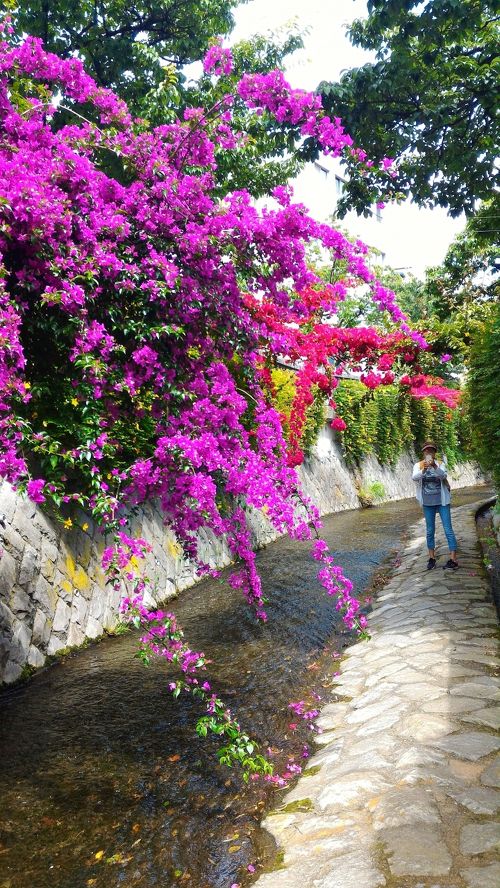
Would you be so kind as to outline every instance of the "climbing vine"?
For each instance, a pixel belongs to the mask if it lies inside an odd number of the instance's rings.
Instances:
[[[382,464],[393,465],[404,451],[418,451],[426,440],[433,440],[437,442],[441,452],[445,453],[450,466],[467,456],[469,451],[467,422],[463,410],[451,410],[447,405],[429,398],[414,398],[405,390],[395,386],[388,386],[371,392],[358,380],[342,380],[335,394],[338,415],[345,423],[345,428],[338,432],[345,457],[351,463],[359,462],[364,455],[374,453]]]

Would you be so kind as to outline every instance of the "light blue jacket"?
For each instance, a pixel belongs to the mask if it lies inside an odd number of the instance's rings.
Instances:
[[[441,481],[441,505],[449,505],[451,500],[451,494],[448,485],[444,483],[447,477],[447,471],[446,462],[444,459],[437,462],[437,466],[436,473],[439,477]],[[416,497],[419,503],[422,505],[422,480],[423,472],[420,466],[420,462],[418,462],[414,465],[412,477],[416,484]]]

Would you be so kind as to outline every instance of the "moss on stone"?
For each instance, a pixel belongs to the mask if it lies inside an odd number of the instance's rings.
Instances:
[[[313,810],[313,802],[309,797],[304,799],[300,799],[290,803],[280,808],[278,812],[279,814],[286,813],[307,812]]]
[[[273,872],[285,869],[285,865],[284,861],[285,855],[285,850],[280,849],[275,856],[274,860],[265,868],[264,872]]]
[[[303,772],[302,776],[307,777],[316,775],[321,770],[321,766],[317,765],[318,766],[313,766],[306,768]]]

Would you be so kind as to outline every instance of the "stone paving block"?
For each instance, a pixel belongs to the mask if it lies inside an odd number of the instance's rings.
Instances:
[[[431,791],[420,787],[398,787],[387,792],[381,797],[368,806],[372,814],[373,826],[375,830],[406,826],[416,823],[440,823],[440,818],[437,806]]]
[[[431,700],[423,705],[422,710],[427,713],[446,714],[464,714],[480,710],[483,706],[484,700],[480,700],[464,697],[452,697],[449,695],[444,695],[435,700]]]
[[[426,678],[425,672],[418,671],[415,669],[411,668],[406,664],[404,669],[398,676],[397,680],[396,680],[398,685],[419,683]]]
[[[463,855],[476,855],[496,849],[500,848],[500,823],[494,822],[467,824],[460,830],[460,850]]]
[[[495,789],[482,786],[471,786],[462,791],[448,790],[448,795],[456,800],[464,807],[476,814],[492,815],[500,810],[500,791]]]
[[[461,870],[461,874],[468,888],[497,888],[500,884],[500,863],[494,863],[489,865],[481,867],[471,867]]]
[[[477,783],[479,777],[485,765],[480,761],[472,762],[454,758],[450,758],[447,763],[447,766],[451,774],[463,781],[470,783],[474,781]]]
[[[385,667],[374,675],[369,676],[366,680],[366,686],[369,688],[375,685],[378,686],[382,680],[388,679],[395,680],[393,677],[405,669],[405,663],[399,658],[395,662]]]
[[[474,683],[481,684],[493,688],[500,688],[500,678],[489,674],[482,673],[481,675],[474,679]],[[497,631],[498,633],[498,626]]]
[[[399,722],[400,716],[399,711],[391,711],[381,715],[377,718],[373,718],[369,723],[356,730],[356,737],[362,738],[371,735],[375,735],[380,733],[384,733],[394,725]]]
[[[391,784],[387,778],[368,771],[353,772],[344,778],[335,780],[335,782],[325,786],[318,796],[317,801],[318,806],[321,811],[345,810],[346,806],[354,807],[364,804],[381,793],[390,788]]]
[[[446,663],[446,665],[440,664],[439,666],[431,667],[431,673],[438,675],[444,675],[448,680],[453,678],[474,677],[474,682],[477,676],[481,675],[480,667],[476,668],[470,668],[472,664],[470,664],[466,667],[458,664],[452,664]]]
[[[500,700],[500,690],[495,686],[485,684],[482,682],[474,681],[456,685],[450,689],[450,694],[460,696],[462,696],[487,699],[493,701]]]
[[[378,685],[358,696],[351,702],[350,707],[353,711],[378,702],[383,699],[389,699],[393,696],[396,684],[391,681],[381,681]]]
[[[491,655],[480,655],[476,654],[471,651],[465,652],[453,653],[451,656],[461,661],[471,661],[478,664],[486,665],[492,667],[500,667],[500,660],[497,656]]]
[[[338,820],[334,827],[325,827],[324,816],[320,817],[310,814],[308,820],[308,827],[305,831],[301,826],[288,830],[286,842],[287,849],[285,859],[286,866],[293,865],[295,862],[316,856],[328,859],[356,851],[367,844],[366,830],[361,831],[357,825],[343,824]]]
[[[459,757],[475,761],[487,755],[496,750],[500,749],[500,739],[489,733],[483,732],[464,732],[438,741],[434,741],[434,745]]]
[[[360,884],[365,888],[378,888],[387,884],[384,875],[377,867],[371,856],[362,850],[358,850],[331,860],[328,871],[314,883],[314,888],[360,888]],[[303,883],[299,883],[297,888],[303,888]]]
[[[500,729],[500,707],[496,706],[480,709],[470,715],[464,716],[461,720],[496,729]]]
[[[457,724],[453,722],[448,718],[420,712],[404,719],[398,727],[397,731],[400,736],[411,740],[424,742],[434,740],[445,737],[457,730]]]
[[[301,861],[290,867],[276,872],[262,875],[258,881],[259,888],[304,888],[308,886],[316,888],[361,888],[377,888],[386,884],[385,878],[378,868],[370,855],[366,851],[359,850],[332,859],[328,861],[312,859],[305,861]]]
[[[373,738],[367,738],[346,744],[344,752],[346,757],[351,758],[365,755],[366,757],[373,751],[374,747]],[[376,747],[377,752],[387,757],[394,758],[397,754],[401,747],[396,738],[388,734],[383,734],[377,738]]]
[[[402,712],[405,707],[403,701],[393,694],[389,698],[385,698],[380,702],[364,706],[359,709],[353,711],[345,717],[345,722],[350,725],[363,724],[386,713],[388,709]]]
[[[497,755],[492,763],[490,763],[486,769],[482,772],[480,780],[482,784],[489,786],[500,788],[500,755]]]
[[[383,830],[380,834],[387,853],[390,870],[393,876],[437,876],[449,874],[452,863],[452,859],[440,831],[435,825],[414,824],[400,828]]]
[[[395,762],[395,768],[400,770],[417,765],[432,765],[445,763],[446,758],[444,753],[436,750],[418,746],[413,746],[406,750]]]
[[[423,682],[407,685],[401,685],[398,689],[399,696],[415,702],[430,701],[436,700],[439,704],[445,697],[445,690],[438,685],[434,685],[429,682]],[[439,709],[435,710],[429,710],[425,709],[426,712],[447,712],[448,709]]]
[[[443,660],[443,655],[440,653],[424,653],[420,654],[418,651],[411,651],[409,657],[413,668],[420,669],[426,671],[432,666],[442,666]]]

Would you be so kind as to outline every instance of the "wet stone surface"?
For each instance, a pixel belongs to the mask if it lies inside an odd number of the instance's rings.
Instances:
[[[482,567],[476,534],[475,509],[463,506],[453,509],[453,523],[458,536],[462,567],[458,572],[426,571],[422,521],[415,526],[394,576],[377,599],[370,619],[371,641],[355,645],[346,652],[337,685],[338,693],[353,695],[350,701],[330,706],[325,721],[329,732],[310,763],[315,770],[314,784],[308,786],[304,777],[285,799],[308,795],[309,811],[297,812],[276,831],[272,815],[264,822],[283,850],[283,869],[263,875],[256,882],[257,888],[311,888],[353,885],[357,888],[385,885],[389,888],[499,888],[500,884],[500,707],[498,619]],[[315,841],[327,819],[331,841]],[[447,555],[442,535],[437,542],[441,565]],[[362,851],[363,867],[351,849],[354,840]],[[349,857],[356,869],[340,881]],[[335,755],[329,759],[329,747],[335,742]]]

